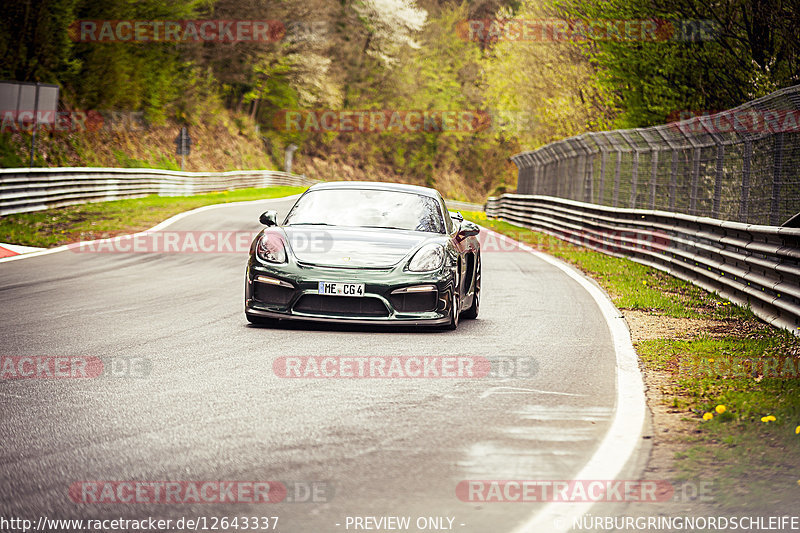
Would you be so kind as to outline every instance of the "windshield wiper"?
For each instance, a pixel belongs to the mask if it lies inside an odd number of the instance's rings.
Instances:
[[[359,226],[357,227],[367,228],[388,229],[400,230],[407,231],[412,231],[407,228],[406,228],[391,226],[368,225],[367,225],[362,225],[364,226]]]
[[[334,225],[332,224],[321,222],[299,222],[297,223],[289,223],[285,225],[287,226],[291,226],[310,225],[332,226]]]

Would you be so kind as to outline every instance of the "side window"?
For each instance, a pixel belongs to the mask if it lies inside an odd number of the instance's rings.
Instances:
[[[449,211],[443,198],[439,195],[439,201],[441,208],[443,211],[443,216],[445,223],[446,230],[448,234],[452,234],[454,230],[454,224],[450,216]]]

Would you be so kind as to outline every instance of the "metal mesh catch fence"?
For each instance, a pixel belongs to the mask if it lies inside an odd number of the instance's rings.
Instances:
[[[659,210],[747,223],[777,226],[783,224],[800,212],[800,85],[787,88],[729,110],[696,116],[680,121],[654,127],[589,133],[552,143],[533,151],[517,154],[511,158],[519,170],[517,193],[558,197],[612,207]]]

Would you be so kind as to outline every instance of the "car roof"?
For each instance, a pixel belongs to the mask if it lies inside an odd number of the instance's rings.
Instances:
[[[309,188],[309,191],[336,189],[357,189],[382,190],[413,193],[439,199],[439,193],[435,189],[414,185],[384,182],[358,181],[336,181],[334,182],[325,182],[316,184]]]

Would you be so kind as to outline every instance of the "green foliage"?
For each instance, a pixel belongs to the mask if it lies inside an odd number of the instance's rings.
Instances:
[[[10,134],[2,133],[0,136],[0,168],[10,168],[26,166],[27,163],[22,160],[18,153],[18,151],[14,145]]]
[[[231,135],[265,139],[265,150],[278,165],[289,142],[299,145],[295,169],[305,173],[313,159],[358,169],[357,176],[376,175],[435,185],[451,196],[477,199],[498,188],[514,189],[515,169],[506,159],[515,152],[590,130],[659,124],[685,110],[721,110],[800,81],[800,44],[795,35],[800,19],[798,5],[782,0],[738,0],[710,4],[702,0],[490,0],[455,3],[433,0],[366,0],[334,2],[323,0],[8,0],[0,20],[0,78],[59,83],[65,108],[142,111],[149,125],[223,126]],[[272,42],[76,42],[78,20],[264,20],[265,15],[285,24],[286,34]],[[284,110],[483,111],[491,117],[490,127],[472,131],[336,132],[285,131],[276,121]],[[659,39],[600,39],[569,42],[470,42],[458,29],[467,19],[554,19],[660,21]],[[701,41],[674,37],[686,24],[707,32]],[[172,165],[172,158],[156,153],[147,161],[161,166]],[[90,157],[96,150],[81,145],[78,151]],[[118,156],[121,165],[143,164]]]
[[[615,39],[591,40],[581,44],[581,48],[596,69],[595,86],[616,97],[613,103],[622,110],[617,125],[621,127],[641,127],[665,122],[684,110],[699,112],[717,111],[733,107],[781,88],[800,83],[800,44],[796,37],[796,30],[800,25],[800,11],[797,4],[780,0],[737,0],[721,3],[711,3],[701,0],[556,0],[560,13],[567,19],[654,20],[659,26],[658,39]]]
[[[75,17],[77,0],[5,0],[0,23],[0,79],[52,83],[59,82],[64,74],[73,72],[79,65],[79,61],[71,55],[72,46],[67,29]]]

